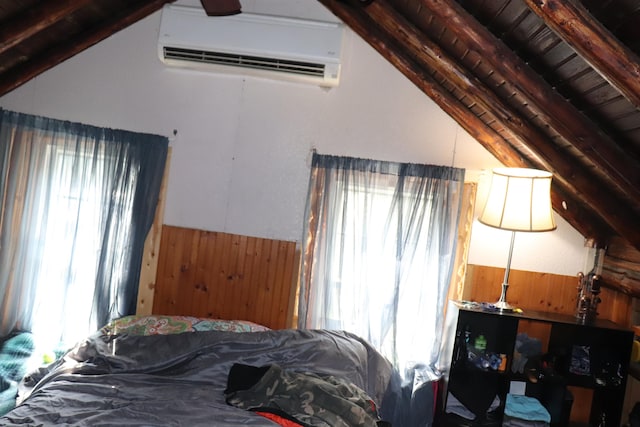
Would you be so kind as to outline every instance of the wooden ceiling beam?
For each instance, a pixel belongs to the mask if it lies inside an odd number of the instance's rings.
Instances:
[[[420,0],[421,5],[426,8],[436,17],[447,24],[446,28],[471,50],[477,53],[486,64],[490,65],[495,72],[503,76],[511,86],[526,99],[530,109],[592,162],[610,178],[615,191],[640,198],[640,165],[626,153],[606,134],[551,87],[515,53],[470,15],[456,1],[428,0]]]
[[[377,7],[375,1],[364,9],[358,5],[351,6],[338,0],[318,0],[365,40],[458,123],[464,129],[503,164],[510,167],[540,167],[522,158],[521,153],[505,142],[504,138],[482,121],[448,91],[432,78],[422,67],[413,60],[416,52],[410,53],[403,44],[392,36],[394,31],[383,31],[380,17],[372,18],[370,8]],[[552,201],[555,210],[581,234],[601,238],[610,233],[610,229],[598,218],[592,215],[590,210],[579,208],[582,202],[574,196],[561,184],[554,180],[552,184]]]
[[[606,80],[612,85],[637,107],[640,107],[640,57],[621,43],[614,35],[595,19],[583,5],[579,2],[563,0],[524,0],[531,10],[535,13],[561,38],[577,52]]]
[[[40,2],[36,5],[29,8],[23,15],[9,21],[0,28],[0,54],[6,51],[54,24],[88,4],[92,3],[92,0],[64,0],[51,2],[53,1]]]
[[[626,204],[612,193],[601,194],[596,197],[590,191],[593,187],[594,177],[573,163],[569,163],[549,138],[532,125],[518,112],[509,106],[489,88],[465,68],[460,65],[449,55],[386,2],[376,1],[369,5],[364,11],[388,36],[394,39],[397,45],[408,50],[423,63],[441,75],[459,90],[494,117],[523,147],[524,154],[535,168],[548,170],[554,174],[554,179],[562,184],[565,196],[570,192],[572,200],[579,199],[594,208],[600,216],[617,215],[626,211]],[[586,236],[601,241],[604,237],[605,231],[611,232],[610,227],[604,227],[601,220],[593,224],[594,234]],[[581,208],[572,203],[571,209]],[[567,209],[558,212],[568,214]],[[626,219],[632,222],[635,217]],[[637,239],[640,240],[640,231]]]
[[[524,167],[528,167],[526,162],[522,159],[520,153],[507,144],[498,144],[494,142],[502,139],[495,131],[487,126],[477,117],[469,112],[468,108],[446,90],[409,57],[400,53],[402,51],[393,39],[380,30],[377,24],[368,17],[360,5],[351,6],[340,0],[317,0],[330,10],[383,56],[387,61],[393,65],[415,85],[461,125],[467,132],[484,146],[491,146],[493,155],[503,163],[509,162]]]
[[[163,5],[175,0],[145,0],[143,1],[131,2],[130,8],[123,10],[112,18],[91,30],[77,35],[75,39],[62,44],[38,56],[34,59],[15,67],[7,73],[0,82],[0,97],[18,87],[47,70],[97,43],[156,11],[161,9]]]
[[[614,234],[613,230],[599,217],[590,209],[584,206],[584,202],[573,193],[567,192],[566,188],[554,180],[552,184],[551,199],[554,210],[577,231],[583,236],[587,236],[599,245],[606,246]]]
[[[498,73],[506,78],[508,82],[524,97],[532,110],[564,138],[575,146],[586,157],[609,176],[616,187],[615,191],[640,197],[640,166],[597,127],[565,100],[512,51],[470,15],[456,1],[421,0],[421,4],[440,20],[447,23],[447,29],[471,50],[475,52]],[[617,233],[627,237],[635,247],[640,248],[640,233],[637,229],[635,215],[630,208],[626,207],[601,218]],[[580,194],[584,197],[593,191],[587,190]],[[572,180],[573,176],[565,176],[566,180]],[[598,202],[590,208],[596,208]]]
[[[622,238],[618,236],[613,239],[607,246],[602,273],[601,272],[603,286],[610,287],[620,292],[630,295],[635,298],[640,298],[640,272],[637,267],[640,263],[640,251],[632,247]]]

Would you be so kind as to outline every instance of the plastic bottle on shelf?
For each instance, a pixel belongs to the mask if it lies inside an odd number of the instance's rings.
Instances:
[[[598,427],[606,427],[606,415],[604,411],[601,413],[601,417],[600,420],[598,424]]]
[[[476,338],[473,345],[475,354],[474,363],[478,368],[485,370],[490,368],[491,364],[490,360],[486,353],[486,349],[487,343],[486,339],[483,334],[479,334]]]

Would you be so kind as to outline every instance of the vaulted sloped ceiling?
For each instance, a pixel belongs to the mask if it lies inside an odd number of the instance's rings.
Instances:
[[[524,0],[447,2],[443,1],[376,1],[365,7],[355,7],[348,3],[326,0],[321,0],[434,100],[501,161],[509,166],[531,166],[554,172],[554,208],[585,236],[606,241],[613,232],[624,236],[636,247],[640,247],[640,228],[636,226],[640,199],[638,151],[640,140],[640,117],[635,103],[640,93],[626,74],[639,71],[635,53],[618,41],[580,4],[570,5],[566,0],[548,1],[532,9]],[[579,17],[590,20],[590,24],[603,38],[585,40],[573,35],[578,26],[585,27]],[[604,61],[588,60],[576,52],[580,50],[601,51]],[[559,22],[557,34],[544,22],[547,13],[550,19]],[[610,83],[615,77],[620,89]]]
[[[378,0],[369,3],[351,0],[319,0],[383,55],[504,164],[513,167],[532,167],[547,170],[555,174],[552,193],[554,210],[597,246],[629,246],[633,255],[640,247],[640,110],[640,60],[640,1],[568,0]],[[625,263],[617,266],[610,262],[604,276],[608,285],[636,296],[640,290],[636,265]],[[618,250],[628,254],[630,249]]]
[[[553,173],[553,203],[556,211],[596,246],[623,247],[625,253],[640,251],[640,73],[640,0],[318,0],[363,38],[505,165],[544,169]],[[0,95],[7,93],[49,68],[157,10],[171,0],[46,0],[0,0]],[[640,255],[635,266],[610,264],[604,279],[611,286],[636,296],[640,295]]]
[[[0,96],[12,90],[52,67],[158,10],[165,4],[174,0],[0,0]]]

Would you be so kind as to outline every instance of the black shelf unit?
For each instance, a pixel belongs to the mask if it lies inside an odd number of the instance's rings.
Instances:
[[[562,399],[552,395],[569,386],[591,389],[594,394],[589,411],[589,425],[597,426],[604,412],[607,426],[620,426],[622,419],[622,410],[634,332],[612,322],[599,319],[584,324],[572,316],[553,313],[526,311],[521,313],[487,310],[485,305],[462,302],[451,302],[448,307],[445,331],[444,367],[445,379],[440,425],[484,426],[501,425],[503,416],[505,398],[513,381],[523,381],[526,385],[527,395],[535,396],[547,406],[552,399]],[[521,373],[522,366],[512,366],[518,361],[514,350],[521,320],[543,323],[550,332],[549,336],[542,339],[542,351],[545,369],[526,369]],[[447,400],[452,395],[477,417],[472,421],[446,412]],[[486,339],[486,348],[483,353],[484,357],[480,362],[471,345],[480,334]],[[505,359],[500,367],[486,365],[491,355],[500,355]],[[552,426],[569,425],[568,413],[561,418],[554,416]],[[472,355],[467,354],[470,347]]]

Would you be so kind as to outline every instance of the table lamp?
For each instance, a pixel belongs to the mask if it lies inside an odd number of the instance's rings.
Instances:
[[[548,172],[534,169],[520,168],[496,168],[492,172],[489,190],[485,204],[478,219],[482,224],[499,229],[512,231],[509,252],[500,298],[494,305],[501,311],[512,311],[513,307],[507,302],[508,281],[516,231],[531,232],[553,231],[556,227],[553,215],[550,193],[552,174]]]

